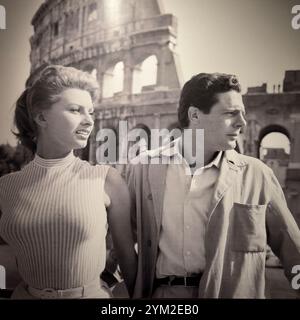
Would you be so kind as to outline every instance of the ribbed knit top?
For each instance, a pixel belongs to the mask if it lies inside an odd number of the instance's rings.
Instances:
[[[63,289],[81,286],[88,283],[98,277],[105,267],[107,222],[106,209],[110,201],[104,190],[105,180],[109,167],[104,165],[93,166],[71,154],[61,159],[44,159],[36,155],[34,159],[19,172],[9,174],[0,178],[0,207],[2,214],[0,221],[0,235],[11,247],[17,259],[18,269],[23,280],[32,287]]]

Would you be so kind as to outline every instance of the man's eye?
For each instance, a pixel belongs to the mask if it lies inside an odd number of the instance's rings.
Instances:
[[[77,109],[73,108],[75,109],[70,109],[70,111],[76,113],[80,111],[81,110]]]

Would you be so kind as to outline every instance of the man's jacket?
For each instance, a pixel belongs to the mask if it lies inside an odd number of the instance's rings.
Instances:
[[[257,159],[239,154],[233,149],[224,153],[210,208],[210,212],[206,229],[205,240],[206,266],[199,285],[199,298],[265,298],[265,274],[266,244],[268,243],[274,252],[280,259],[283,265],[286,277],[290,280],[296,275],[291,272],[294,265],[300,265],[300,231],[287,205],[281,188],[271,169]],[[168,164],[153,164],[132,164],[128,166],[126,176],[132,198],[133,208],[132,216],[138,248],[138,270],[134,297],[151,297],[155,272],[162,216],[162,212],[167,168]],[[163,161],[162,148],[153,151],[149,151],[140,157],[144,161]]]

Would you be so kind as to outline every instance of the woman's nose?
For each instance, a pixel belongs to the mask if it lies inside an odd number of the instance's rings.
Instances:
[[[94,120],[92,115],[88,113],[84,116],[84,120],[83,121],[86,126],[92,126],[94,124]]]

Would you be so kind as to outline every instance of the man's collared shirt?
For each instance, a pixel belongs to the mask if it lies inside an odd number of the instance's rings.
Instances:
[[[156,276],[159,278],[171,275],[182,276],[186,276],[199,273],[203,271],[205,267],[205,247],[204,245],[205,233],[214,187],[219,174],[222,152],[220,151],[212,162],[205,166],[197,169],[192,176],[189,165],[179,152],[181,143],[180,138],[175,140],[171,146],[163,151],[161,155],[172,158],[168,166],[166,180],[162,218],[162,225],[160,233],[158,258],[156,268]]]

